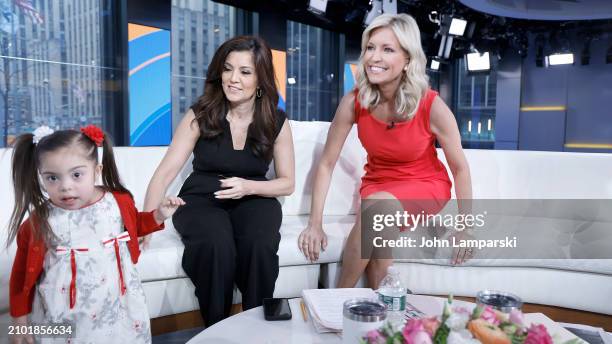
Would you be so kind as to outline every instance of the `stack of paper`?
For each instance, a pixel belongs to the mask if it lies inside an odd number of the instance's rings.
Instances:
[[[340,288],[338,289],[311,289],[303,290],[302,295],[305,303],[311,316],[312,321],[315,328],[318,333],[329,332],[341,332],[343,319],[343,305],[345,301],[354,298],[359,298],[378,299],[376,294],[371,288]]]

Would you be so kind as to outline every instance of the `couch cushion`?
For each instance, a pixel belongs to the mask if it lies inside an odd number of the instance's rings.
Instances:
[[[612,199],[612,180],[609,176],[609,172],[612,168],[612,160],[610,154],[600,153],[586,153],[489,150],[463,149],[470,167],[473,192],[473,198],[478,199]],[[443,152],[438,148],[438,157],[447,165]]]
[[[153,233],[149,248],[142,251],[137,267],[141,280],[145,282],[187,277],[181,265],[184,247],[179,235],[173,227],[170,221],[166,221],[166,229]]]

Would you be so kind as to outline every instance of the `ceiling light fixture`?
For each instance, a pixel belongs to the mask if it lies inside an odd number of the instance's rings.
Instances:
[[[490,56],[488,51],[482,54],[478,52],[474,52],[466,54],[466,65],[469,72],[485,72],[490,70],[491,63],[490,62]]]

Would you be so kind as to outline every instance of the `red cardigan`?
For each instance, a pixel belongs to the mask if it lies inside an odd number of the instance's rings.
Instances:
[[[47,249],[43,240],[36,240],[32,234],[32,222],[28,219],[20,226],[17,236],[17,250],[10,278],[10,314],[14,317],[23,316],[31,312],[36,284],[42,271],[45,254]],[[152,212],[138,212],[130,194],[118,192],[112,192],[118,204],[124,225],[131,239],[127,243],[132,262],[137,263],[140,253],[138,238],[164,228],[163,224],[157,224]]]

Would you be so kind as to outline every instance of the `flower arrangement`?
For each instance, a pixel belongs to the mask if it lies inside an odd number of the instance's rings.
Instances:
[[[465,307],[452,307],[452,296],[450,296],[444,307],[442,315],[437,317],[410,319],[401,329],[397,330],[387,323],[380,329],[370,331],[361,339],[361,344],[474,344],[478,343],[489,344],[554,344],[553,339],[544,325],[532,325],[528,327],[524,325],[522,312],[514,310],[509,314],[502,313],[489,306],[478,306],[470,313]],[[574,344],[583,343],[579,339],[573,339],[562,344]]]

